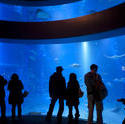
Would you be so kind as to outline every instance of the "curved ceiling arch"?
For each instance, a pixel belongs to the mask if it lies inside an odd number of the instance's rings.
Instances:
[[[125,8],[125,3],[115,7],[93,14],[76,18],[72,19],[55,21],[41,22],[16,22],[4,21],[0,21],[0,38],[19,39],[21,40],[25,39],[29,40],[31,39],[33,40],[44,39],[44,42],[42,40],[42,43],[45,43],[46,42],[45,38],[46,39],[67,38],[77,36],[83,36],[92,35],[105,32],[112,30],[114,30],[125,27],[125,20],[124,16]],[[125,33],[122,29],[122,34],[124,34]],[[17,40],[18,44],[20,42]]]
[[[1,0],[0,2],[7,4],[13,5],[24,6],[53,6],[58,5],[71,3],[81,1],[79,0],[12,0],[14,1],[8,0]]]

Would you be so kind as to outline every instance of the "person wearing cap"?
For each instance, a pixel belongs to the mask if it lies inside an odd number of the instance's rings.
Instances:
[[[66,84],[65,79],[62,74],[63,69],[62,66],[58,66],[57,68],[56,66],[56,72],[53,73],[50,78],[49,83],[49,95],[51,98],[51,102],[49,107],[49,111],[48,111],[46,119],[51,119],[54,107],[57,100],[59,99],[59,108],[57,116],[57,119],[61,120],[62,119],[62,115],[64,110],[64,101],[66,89]]]
[[[103,113],[103,103],[101,99],[100,100],[99,95],[96,89],[97,85],[98,87],[97,81],[102,81],[102,80],[101,76],[97,73],[98,67],[96,64],[92,64],[90,67],[90,69],[91,71],[86,74],[85,75],[85,84],[87,88],[88,105],[88,111],[89,109],[88,118],[88,123],[86,124],[93,124],[93,117],[94,105],[96,105],[97,117],[97,124],[103,124],[102,111]]]

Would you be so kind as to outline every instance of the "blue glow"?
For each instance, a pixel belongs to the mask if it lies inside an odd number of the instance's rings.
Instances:
[[[82,16],[87,15],[104,10],[108,8],[112,7],[125,2],[125,0],[83,0],[81,1],[72,3],[61,5],[51,6],[33,7],[31,7],[11,5],[0,3],[0,20],[18,21],[30,22],[35,21],[49,21],[62,20],[67,19],[74,18]]]
[[[84,74],[89,71],[89,66],[93,63],[98,64],[99,68],[99,72],[102,76],[103,80],[109,91],[109,95],[104,101],[104,111],[103,115],[104,117],[104,121],[108,124],[121,124],[125,114],[124,111],[124,106],[120,103],[116,103],[116,99],[124,97],[125,91],[125,44],[124,39],[125,41],[125,35],[122,36],[93,41],[77,43],[61,44],[52,44],[44,45],[36,44],[38,45],[32,44],[16,44],[0,43],[0,74],[4,76],[8,81],[12,73],[15,72],[19,74],[22,81],[24,85],[25,89],[29,91],[29,95],[25,100],[23,106],[23,114],[26,115],[30,112],[41,112],[42,115],[46,115],[49,107],[50,100],[48,92],[49,76],[54,72],[57,65],[62,65],[64,69],[63,74],[67,82],[69,78],[69,74],[72,72],[76,72],[81,87],[85,93],[84,97],[80,99],[80,105],[79,107],[82,120],[83,119],[87,119],[88,112],[87,107],[87,103],[86,88],[84,82]],[[8,94],[7,87],[5,87],[6,91],[7,115],[11,115],[11,107],[8,103]],[[63,116],[67,116],[68,112],[68,108],[65,106],[65,108]],[[54,110],[54,115],[56,115],[58,109],[58,103],[57,103]],[[96,116],[95,117],[96,120]]]

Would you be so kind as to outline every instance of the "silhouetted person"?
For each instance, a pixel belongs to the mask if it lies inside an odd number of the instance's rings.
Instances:
[[[92,124],[93,120],[93,115],[94,105],[96,105],[97,117],[97,124],[103,124],[102,114],[103,108],[103,103],[101,99],[99,97],[97,92],[96,91],[97,84],[97,80],[101,80],[100,81],[102,80],[100,75],[98,73],[97,75],[98,66],[94,64],[93,63],[90,67],[91,72],[88,72],[85,76],[85,83],[87,87],[87,90],[88,104],[89,113],[88,118],[88,124]]]
[[[5,100],[5,92],[4,87],[7,83],[7,79],[6,81],[3,76],[0,75],[0,100],[1,114],[1,118],[5,118],[6,115],[5,114],[6,109]]]
[[[22,117],[21,112],[21,105],[23,102],[23,95],[22,91],[24,88],[24,87],[22,83],[20,79],[19,81],[19,78],[17,74],[12,74],[11,80],[10,80],[8,85],[8,89],[10,93],[9,94],[9,104],[12,104],[12,118],[15,118],[15,109],[17,105],[18,107],[18,117]]]
[[[57,119],[61,120],[62,119],[62,115],[64,110],[64,101],[66,88],[66,84],[65,79],[62,74],[63,68],[61,66],[57,66],[59,67],[56,67],[56,72],[50,77],[49,84],[49,94],[51,98],[51,102],[50,104],[49,111],[48,111],[46,119],[51,119],[51,118],[55,104],[58,99],[59,99],[59,110],[57,115]]]
[[[118,102],[122,102],[125,106],[125,98],[120,98],[122,99],[117,99]],[[122,123],[123,124],[125,124],[125,117]]]
[[[76,111],[75,118],[76,119],[80,118],[78,117],[80,116],[78,107],[79,103],[79,91],[80,87],[78,82],[77,79],[76,74],[75,73],[71,73],[70,75],[68,84],[67,88],[67,92],[66,97],[67,97],[66,106],[67,104],[69,109],[69,113],[68,117],[70,121],[73,117],[72,113],[72,109],[74,105]]]

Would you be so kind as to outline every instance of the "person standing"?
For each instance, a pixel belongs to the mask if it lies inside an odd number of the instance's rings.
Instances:
[[[103,104],[102,100],[99,96],[99,91],[98,93],[97,88],[99,84],[96,82],[101,81],[102,81],[102,80],[101,76],[97,73],[98,67],[97,65],[93,64],[90,66],[90,70],[92,70],[86,74],[85,75],[85,84],[87,88],[88,105],[88,111],[89,109],[88,118],[88,124],[92,124],[93,122],[93,117],[94,105],[96,105],[97,117],[97,124],[103,124],[102,111],[103,113]]]
[[[12,73],[11,80],[10,80],[8,85],[9,95],[9,104],[12,104],[12,117],[14,120],[15,116],[15,109],[17,105],[18,107],[18,117],[21,118],[22,116],[21,112],[22,112],[21,106],[23,102],[24,99],[22,91],[24,88],[23,83],[22,85],[21,79],[20,81],[18,75],[14,73],[13,75]]]
[[[55,73],[51,75],[49,82],[49,95],[51,98],[51,102],[49,108],[49,110],[47,114],[46,119],[51,119],[54,107],[57,100],[59,100],[59,108],[57,116],[57,119],[60,120],[62,119],[62,115],[64,110],[64,101],[66,88],[66,84],[65,79],[62,74],[63,69],[62,66],[58,66],[57,68],[56,66],[56,71]]]
[[[4,79],[4,77],[0,75],[0,101],[1,113],[1,117],[3,120],[6,116],[5,112],[6,114],[6,110],[5,97],[5,91],[4,87],[7,83],[7,81],[8,80]]]
[[[67,107],[68,105],[69,111],[69,115],[68,116],[69,120],[72,120],[73,119],[72,110],[73,106],[74,106],[76,111],[75,115],[75,119],[78,120],[79,116],[80,116],[78,107],[79,103],[79,93],[80,87],[78,82],[77,77],[75,73],[71,73],[70,75],[68,84],[67,89],[66,98],[67,96],[66,103]]]

